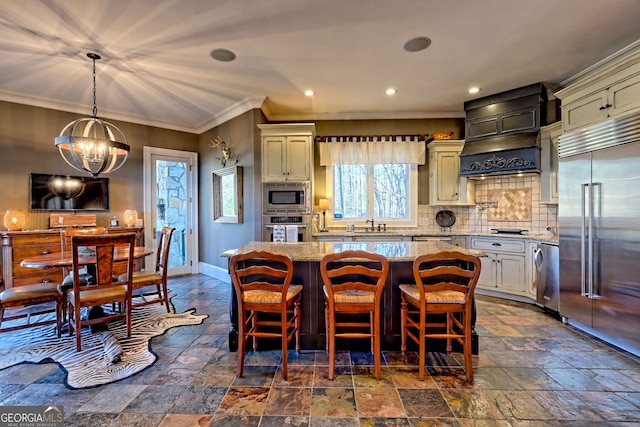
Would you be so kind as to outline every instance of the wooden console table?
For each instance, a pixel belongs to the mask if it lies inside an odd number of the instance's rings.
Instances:
[[[62,267],[46,268],[32,268],[21,266],[21,261],[26,258],[54,253],[61,252],[60,229],[49,229],[47,230],[19,231],[4,231],[0,234],[2,241],[2,269],[5,288],[36,283],[49,282],[59,283],[63,280]],[[109,227],[107,233],[115,233],[136,232],[136,246],[144,245],[142,227]],[[140,263],[145,262],[141,258]]]

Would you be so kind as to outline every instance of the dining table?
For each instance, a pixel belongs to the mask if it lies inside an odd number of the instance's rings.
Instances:
[[[46,268],[69,267],[73,266],[72,251],[66,251],[64,252],[58,252],[43,254],[25,258],[20,262],[20,266],[32,268]],[[147,256],[153,254],[154,249],[149,247],[138,246],[134,248],[134,259],[139,259]],[[128,249],[116,247],[114,254],[114,261],[125,261],[128,257]],[[95,264],[96,260],[92,253],[87,251],[86,256],[79,257],[80,264],[85,265]]]

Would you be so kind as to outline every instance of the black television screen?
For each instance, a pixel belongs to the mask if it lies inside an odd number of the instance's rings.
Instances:
[[[109,185],[108,178],[95,178],[75,176],[31,173],[30,182],[30,200],[31,210],[63,210],[67,211],[86,210],[100,211],[109,209]]]

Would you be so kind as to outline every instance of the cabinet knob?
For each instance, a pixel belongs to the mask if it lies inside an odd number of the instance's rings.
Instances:
[[[50,253],[48,250],[42,250],[41,253],[42,255],[46,255]]]
[[[50,279],[44,278],[46,279],[42,279],[42,283],[49,283],[53,281]]]
[[[611,108],[612,106],[612,105],[607,103],[605,106],[607,108]]]
[[[606,106],[602,106],[598,109],[601,111],[605,110],[607,107]]]
[[[492,246],[495,246],[500,247],[501,245],[501,243],[492,243]]]

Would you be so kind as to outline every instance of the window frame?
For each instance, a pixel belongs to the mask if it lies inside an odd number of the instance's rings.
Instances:
[[[365,227],[371,225],[366,223],[366,219],[374,219],[375,223],[380,223],[387,224],[387,228],[400,228],[417,227],[418,207],[418,165],[414,164],[404,164],[409,168],[408,172],[407,207],[407,218],[401,219],[370,217],[364,219],[351,217],[339,218],[334,218],[333,213],[332,204],[327,217],[327,227],[340,228],[344,228],[350,220],[357,227]],[[369,196],[368,200],[367,213],[372,214],[374,209],[373,186],[374,179],[373,172],[375,164],[367,164],[367,181]],[[326,167],[326,197],[334,202],[333,192],[334,180],[333,165]]]

